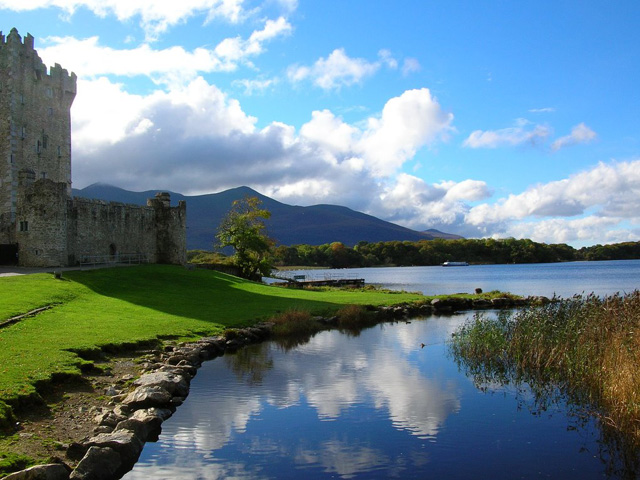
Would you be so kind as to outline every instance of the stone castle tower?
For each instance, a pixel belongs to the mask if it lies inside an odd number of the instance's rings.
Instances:
[[[15,28],[5,37],[0,31],[0,264],[17,263],[23,266],[58,266],[89,262],[115,261],[125,257],[142,259],[151,262],[184,264],[186,256],[186,206],[183,201],[176,207],[171,207],[168,194],[161,194],[144,207],[76,198],[72,198],[71,180],[71,132],[70,109],[76,94],[76,76],[57,64],[48,70],[34,49],[34,39],[29,33],[23,40]]]
[[[23,43],[15,27],[6,38],[0,33],[0,130],[2,137],[0,144],[0,215],[5,225],[16,222],[18,189],[21,184],[33,183],[37,179],[47,178],[56,183],[66,183],[67,194],[71,196],[71,147],[70,108],[76,93],[76,75],[70,74],[57,64],[48,72],[46,67],[34,49],[34,38],[30,35],[25,36]],[[12,232],[4,232],[9,238]]]

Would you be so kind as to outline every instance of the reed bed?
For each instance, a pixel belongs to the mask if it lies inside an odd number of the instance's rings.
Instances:
[[[550,385],[558,389],[572,401],[586,407],[604,423],[614,427],[630,439],[636,446],[640,445],[640,291],[627,294],[619,294],[602,298],[592,295],[559,300],[545,306],[529,308],[491,318],[480,315],[453,335],[452,350],[457,359],[464,364],[471,374],[486,381],[526,382],[543,389]]]

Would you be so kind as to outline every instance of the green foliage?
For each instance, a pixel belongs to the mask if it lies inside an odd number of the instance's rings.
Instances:
[[[11,408],[4,402],[0,401],[0,430],[9,428],[14,426],[16,421]]]
[[[242,277],[248,279],[257,279],[261,276],[269,276],[272,266],[271,253],[274,243],[264,232],[265,227],[264,220],[270,218],[270,211],[260,208],[261,202],[257,197],[246,197],[241,200],[234,201],[231,209],[220,224],[216,237],[220,248],[231,247],[236,251],[232,261],[240,270]]]
[[[192,270],[166,265],[144,265],[128,267],[65,272],[63,281],[56,280],[49,273],[0,278],[0,321],[48,304],[56,304],[53,308],[0,330],[0,399],[10,403],[22,397],[37,396],[36,385],[45,385],[55,374],[80,375],[82,366],[91,363],[79,357],[77,353],[126,345],[132,346],[166,337],[192,338],[219,334],[227,327],[240,327],[252,324],[289,309],[296,308],[319,314],[334,311],[344,304],[360,303],[382,305],[420,300],[422,296],[413,294],[389,295],[379,292],[314,292],[266,286],[214,271],[200,269]]]
[[[13,472],[19,471],[27,468],[31,466],[35,465],[35,461],[31,458],[27,456],[10,453],[0,453],[0,476],[3,476]]]
[[[231,264],[231,259],[225,255],[221,253],[217,252],[211,252],[203,250],[188,250],[187,253],[187,262],[195,264]]]

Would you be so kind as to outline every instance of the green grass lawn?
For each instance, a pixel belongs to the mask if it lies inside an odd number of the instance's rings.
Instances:
[[[58,374],[79,374],[81,365],[88,362],[73,352],[85,351],[170,337],[191,338],[222,333],[225,328],[251,325],[280,312],[295,309],[320,314],[334,311],[346,304],[386,305],[425,299],[420,294],[347,291],[306,291],[267,286],[208,270],[189,270],[176,266],[146,265],[134,267],[65,272],[62,280],[57,280],[50,273],[0,278],[0,322],[9,318],[46,305],[54,305],[51,309],[0,330],[0,400],[12,402],[20,397],[35,394],[38,381],[46,381]]]

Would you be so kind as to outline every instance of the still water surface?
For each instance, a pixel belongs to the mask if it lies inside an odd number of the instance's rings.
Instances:
[[[486,394],[479,391],[448,356],[445,340],[467,317],[463,315],[417,319],[409,323],[385,324],[364,331],[358,336],[350,336],[334,331],[319,333],[310,342],[288,351],[269,342],[205,363],[193,381],[189,400],[164,425],[160,441],[146,445],[139,463],[125,479],[223,479],[434,478],[533,478],[592,479],[605,477],[605,466],[599,458],[598,432],[593,423],[578,427],[575,419],[567,416],[561,404],[535,416],[529,410],[529,393],[493,385]]]
[[[458,366],[445,345],[451,335],[472,313],[451,316],[418,318],[406,323],[383,324],[354,335],[331,331],[318,334],[308,342],[288,350],[270,341],[206,363],[194,378],[188,399],[164,425],[159,442],[146,444],[138,465],[125,478],[129,480],[156,479],[268,479],[473,478],[551,478],[574,479],[617,478],[610,468],[613,464],[596,423],[571,414],[561,400],[544,410],[538,410],[528,389],[489,384],[480,391]],[[433,293],[501,289],[517,293],[571,296],[574,292],[593,291],[599,295],[637,288],[640,277],[640,261],[563,264],[519,266],[421,267],[402,269],[367,269],[367,282],[382,283],[389,287]]]
[[[429,295],[473,292],[475,288],[480,288],[484,291],[500,290],[520,295],[537,295],[570,297],[576,294],[589,294],[606,295],[618,292],[630,292],[640,288],[640,260],[577,262],[542,264],[502,265],[473,265],[466,267],[444,267],[440,266],[373,268],[326,270],[303,270],[283,273],[283,275],[306,275],[309,279],[331,277],[363,278],[369,284],[376,284],[395,290],[417,291]]]

